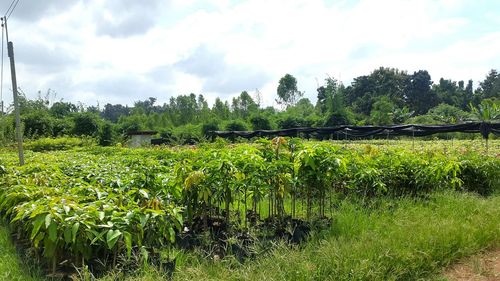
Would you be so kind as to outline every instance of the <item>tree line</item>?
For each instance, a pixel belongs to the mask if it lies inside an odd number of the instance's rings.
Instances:
[[[500,74],[493,68],[474,90],[472,79],[466,82],[440,78],[438,82],[433,82],[427,70],[421,70],[411,73],[393,68],[380,67],[369,74],[354,78],[352,83],[346,86],[334,78],[328,76],[317,89],[317,99],[315,104],[303,96],[303,92],[299,90],[297,79],[291,74],[284,75],[279,81],[276,92],[276,103],[282,108],[278,109],[271,106],[263,107],[261,103],[262,95],[257,89],[254,94],[244,91],[230,101],[217,98],[211,107],[202,94],[193,94],[172,96],[167,104],[159,105],[155,96],[134,102],[133,106],[109,103],[102,106],[86,106],[61,100],[51,103],[47,97],[39,97],[33,100],[27,99],[24,94],[20,96],[20,110],[25,138],[34,139],[42,137],[75,136],[88,136],[97,138],[102,146],[121,141],[128,131],[155,130],[164,138],[180,141],[203,138],[209,131],[218,130],[238,131],[294,128],[299,127],[349,125],[382,125],[412,123],[417,124],[453,124],[478,119],[499,120],[500,94]],[[14,120],[13,113],[3,113],[0,122],[0,142],[9,144],[14,138]]]

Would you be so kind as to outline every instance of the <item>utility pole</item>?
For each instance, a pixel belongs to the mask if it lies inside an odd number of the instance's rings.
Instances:
[[[18,145],[19,163],[21,166],[24,165],[24,161],[23,142],[21,128],[20,116],[20,112],[18,98],[16,75],[15,67],[14,54],[13,43],[9,41],[8,36],[7,21],[7,17],[3,17],[2,23],[5,27],[7,43],[8,51],[8,56],[10,60],[11,77],[12,83],[13,97],[15,117],[16,134],[16,138]]]

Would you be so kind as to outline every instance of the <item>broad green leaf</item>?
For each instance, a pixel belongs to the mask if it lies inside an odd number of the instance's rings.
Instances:
[[[174,227],[168,227],[169,234],[169,238],[172,244],[173,243],[175,242],[175,232],[173,228]]]
[[[52,242],[56,242],[57,238],[57,225],[53,220],[52,223],[49,225],[48,230],[49,238]]]
[[[45,216],[43,215],[39,215],[33,222],[33,228],[30,237],[31,240],[33,240],[38,233],[41,227],[45,221]]]
[[[123,235],[125,244],[127,251],[127,257],[129,258],[131,257],[132,243],[132,237],[130,233],[125,231],[124,230]]]
[[[71,240],[74,244],[76,240],[76,237],[80,224],[81,223],[77,222],[73,224],[72,229],[72,238]]]
[[[39,232],[41,233],[38,233],[33,241],[35,248],[38,248],[39,244],[39,242],[43,240],[45,236],[45,233],[43,232]]]
[[[116,243],[122,234],[120,230],[114,230],[112,229],[108,231],[106,235],[106,239],[107,245],[110,250],[114,247]]]
[[[70,228],[69,226],[65,228],[64,233],[64,239],[65,243],[69,244],[70,242],[71,244],[72,238],[72,231],[71,226]]]
[[[46,215],[45,220],[45,225],[46,229],[48,229],[51,223],[52,219],[52,215],[50,213]]]

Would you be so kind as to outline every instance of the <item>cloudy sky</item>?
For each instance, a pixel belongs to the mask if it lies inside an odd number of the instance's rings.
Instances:
[[[379,66],[394,67],[411,72],[426,68],[435,82],[441,77],[457,80],[483,80],[489,69],[500,68],[500,1],[494,0],[350,0],[340,1],[298,0],[256,0],[240,1],[218,0],[79,0],[21,0],[8,21],[9,38],[14,44],[19,87],[31,98],[35,98],[39,90],[44,94],[49,88],[53,91],[50,99],[84,103],[88,105],[115,103],[132,105],[134,101],[156,97],[159,103],[167,102],[171,96],[193,93],[202,94],[211,102],[218,96],[227,100],[245,90],[253,94],[257,88],[262,95],[264,105],[273,105],[279,79],[288,72],[297,78],[299,87],[314,103],[317,85],[329,75],[349,84],[354,77],[368,74]],[[11,88],[8,61],[4,61],[3,98],[6,104],[11,102]],[[4,14],[12,0],[1,0],[0,14]]]

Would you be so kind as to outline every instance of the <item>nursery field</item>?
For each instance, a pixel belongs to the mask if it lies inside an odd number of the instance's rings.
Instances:
[[[16,152],[8,150],[0,150],[0,212],[2,223],[0,246],[11,249],[12,256],[28,256],[31,266],[21,263],[24,273],[37,280],[50,276],[94,276],[104,279],[157,280],[161,278],[187,279],[282,280],[375,280],[428,278],[454,260],[500,244],[500,141],[492,140],[486,148],[484,141],[418,141],[312,142],[295,139],[276,138],[252,143],[230,144],[221,141],[193,146],[130,149],[118,147],[80,147],[54,151],[26,152],[26,165],[17,167]],[[4,280],[26,280],[14,271]],[[0,268],[6,268],[4,261],[0,260]]]

